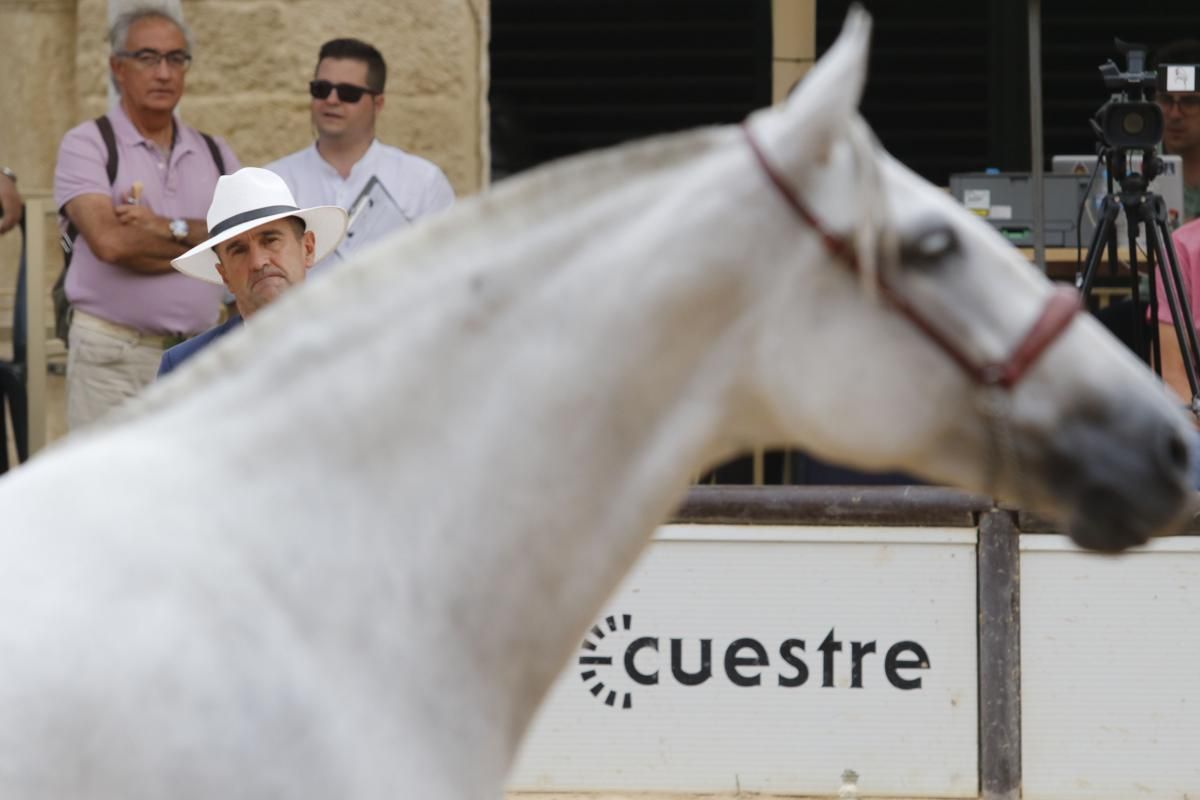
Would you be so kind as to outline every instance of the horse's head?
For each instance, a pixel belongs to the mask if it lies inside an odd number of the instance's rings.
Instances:
[[[773,235],[755,235],[758,248],[771,247],[772,286],[763,293],[762,347],[754,362],[765,403],[787,437],[802,440],[816,453],[864,468],[901,468],[937,481],[993,494],[1064,515],[1076,543],[1101,550],[1118,550],[1144,541],[1173,524],[1188,499],[1189,429],[1183,412],[1150,371],[1087,314],[1073,315],[1057,289],[986,224],[880,150],[856,112],[866,70],[869,18],[855,10],[838,42],[783,105],[754,116],[747,125],[746,166],[759,180],[745,182]],[[788,363],[805,364],[804,371],[788,371]]]

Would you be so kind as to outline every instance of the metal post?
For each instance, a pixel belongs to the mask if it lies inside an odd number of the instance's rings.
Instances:
[[[1040,58],[1041,49],[1040,26],[1040,0],[1028,0],[1028,27],[1031,137],[1032,159],[1031,168],[1033,203],[1034,262],[1045,272],[1046,268],[1045,249],[1044,171],[1042,103],[1042,82]]]
[[[1019,535],[1012,512],[993,509],[980,515],[978,550],[979,658],[979,713],[980,783],[982,800],[1019,800],[1021,792],[1020,675]]]

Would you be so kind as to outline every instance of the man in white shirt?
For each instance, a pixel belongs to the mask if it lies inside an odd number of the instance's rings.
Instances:
[[[322,45],[314,77],[310,84],[312,122],[319,135],[313,145],[266,165],[284,179],[300,206],[335,205],[347,210],[351,218],[347,235],[337,249],[313,268],[316,272],[346,258],[382,236],[413,223],[416,219],[453,205],[454,192],[442,170],[429,161],[378,141],[375,137],[375,121],[383,106],[387,67],[378,49],[357,39],[334,39]]]

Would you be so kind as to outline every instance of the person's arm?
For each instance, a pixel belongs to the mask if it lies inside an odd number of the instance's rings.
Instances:
[[[122,204],[114,207],[114,212],[120,224],[138,226],[159,238],[166,237],[178,242],[186,250],[209,238],[205,219],[185,219],[188,226],[188,234],[183,240],[175,240],[170,230],[170,219],[156,214],[149,208],[141,205]]]
[[[78,230],[98,259],[142,273],[153,274],[172,271],[170,260],[186,252],[188,247],[174,240],[168,227],[169,221],[154,214],[147,208],[139,206],[113,206],[109,196],[95,194],[84,194],[71,199],[64,207],[65,214]],[[195,227],[204,228],[204,221],[189,220],[189,239],[195,238],[199,232]],[[119,215],[119,210],[126,217],[123,221]],[[137,209],[132,214],[126,209]]]
[[[0,218],[0,235],[12,229],[18,222],[20,218],[22,205],[22,199],[16,187],[16,182],[11,171],[6,168],[0,171],[0,208],[3,214]]]

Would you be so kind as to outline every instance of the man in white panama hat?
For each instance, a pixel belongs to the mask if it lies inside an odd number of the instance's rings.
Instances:
[[[300,210],[284,180],[270,170],[248,167],[219,179],[207,217],[209,238],[170,263],[177,271],[216,284],[223,284],[234,297],[238,313],[220,325],[165,351],[158,372],[160,378],[203,348],[239,325],[290,287],[302,282],[312,265],[337,247],[346,230],[347,212],[336,206],[318,206]]]

